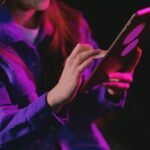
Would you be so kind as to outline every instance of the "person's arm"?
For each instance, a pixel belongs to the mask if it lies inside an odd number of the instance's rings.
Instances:
[[[0,89],[0,127],[1,125],[0,134],[0,144],[3,144],[12,141],[32,132],[41,134],[46,132],[47,133],[63,124],[63,120],[58,117],[60,112],[64,106],[73,100],[76,95],[80,85],[80,78],[82,73],[89,64],[93,61],[93,57],[100,52],[93,51],[91,46],[87,44],[78,44],[73,50],[69,57],[67,59],[63,71],[59,80],[55,87],[39,98],[24,108],[19,109],[17,105],[14,105],[5,86],[4,81],[5,79],[1,80]]]
[[[56,129],[63,125],[64,123],[63,119],[59,118],[51,109],[51,107],[47,104],[46,99],[47,93],[43,95],[33,102],[26,107],[24,108],[19,108],[19,106],[14,104],[13,103],[5,86],[1,80],[0,83],[0,145],[3,146],[3,145],[9,143],[7,142],[12,142],[22,137],[33,133],[38,135],[47,133],[47,134],[52,132]]]

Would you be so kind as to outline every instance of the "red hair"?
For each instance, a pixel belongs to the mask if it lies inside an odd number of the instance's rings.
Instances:
[[[82,16],[80,12],[72,8],[61,2],[59,2],[59,3],[55,0],[48,9],[44,12],[43,17],[45,24],[45,29],[47,33],[51,32],[49,28],[53,27],[53,35],[52,41],[50,45],[50,49],[56,51],[61,51],[62,54],[64,58],[67,58],[74,46],[79,42],[81,42],[81,36],[80,29],[83,24],[84,21]],[[90,31],[88,27],[85,28],[88,28],[88,33],[90,33]],[[84,32],[83,34],[85,34]]]

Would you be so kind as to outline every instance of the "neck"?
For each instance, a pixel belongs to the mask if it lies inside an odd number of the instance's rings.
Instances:
[[[33,9],[27,10],[16,9],[12,11],[12,17],[14,21],[18,24],[27,28],[33,29],[38,27],[39,23],[38,25],[38,20],[36,16],[36,10]]]

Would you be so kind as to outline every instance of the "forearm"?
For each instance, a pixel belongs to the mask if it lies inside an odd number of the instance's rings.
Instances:
[[[0,123],[0,144],[4,144],[8,142],[13,142],[14,140],[24,136],[30,133],[35,132],[36,134],[51,133],[51,132],[59,127],[64,124],[63,120],[55,115],[55,114],[51,109],[51,108],[46,102],[46,95],[48,94],[44,94],[44,95],[40,97],[35,101],[28,106],[22,109],[18,109],[17,106],[10,105],[8,106],[2,106],[1,108]]]

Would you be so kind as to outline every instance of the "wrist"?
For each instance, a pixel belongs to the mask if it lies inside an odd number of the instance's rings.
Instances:
[[[60,111],[64,106],[66,104],[64,99],[61,98],[57,95],[60,93],[56,92],[55,91],[54,89],[48,92],[46,100],[47,100],[47,103],[52,109],[56,114],[60,112]]]

